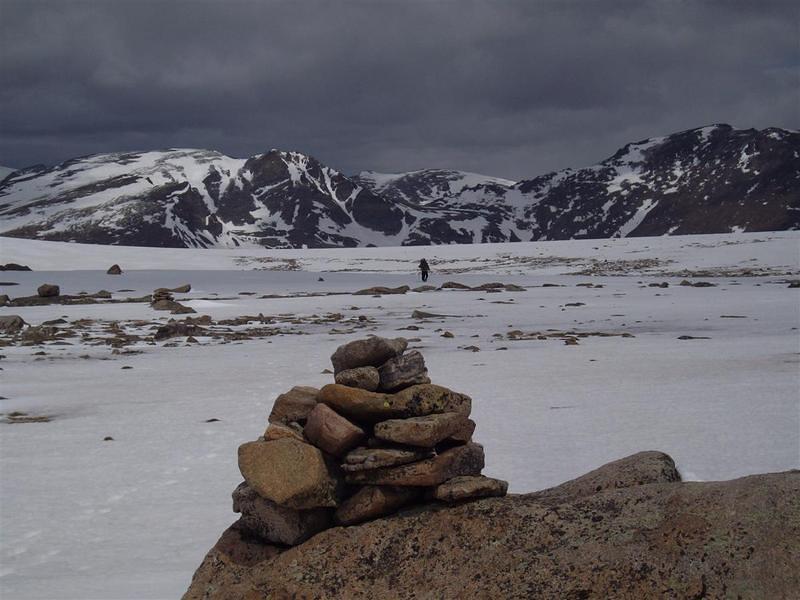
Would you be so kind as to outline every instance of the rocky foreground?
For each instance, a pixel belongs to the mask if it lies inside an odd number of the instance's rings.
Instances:
[[[331,528],[292,548],[261,543],[230,527],[210,551],[195,574],[183,600],[295,598],[798,598],[800,577],[800,471],[751,476],[726,482],[681,482],[671,457],[659,452],[643,452],[602,467],[575,480],[542,492],[476,500],[457,505],[427,504],[358,526]]]
[[[233,510],[241,515],[213,547],[194,576],[184,600],[248,598],[618,598],[668,597],[673,598],[797,598],[800,582],[800,471],[754,476],[727,482],[683,483],[671,457],[659,452],[644,452],[613,462],[577,479],[535,494],[506,496],[507,483],[481,475],[484,462],[483,447],[471,441],[476,424],[469,417],[472,400],[467,396],[430,383],[423,357],[414,349],[406,354],[407,340],[371,337],[341,346],[332,357],[336,383],[318,389],[299,386],[275,399],[264,436],[240,446],[238,460],[244,482],[233,491]]]

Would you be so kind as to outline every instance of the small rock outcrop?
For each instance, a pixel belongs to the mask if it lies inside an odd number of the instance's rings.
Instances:
[[[122,270],[120,266],[118,264],[114,264],[107,270],[107,274],[112,275],[118,275],[122,274]]]
[[[154,291],[151,298],[151,307],[155,310],[166,310],[173,314],[184,314],[195,313],[196,311],[190,307],[184,305],[174,300],[173,293],[177,290],[180,292],[187,292],[191,287],[187,285],[179,288],[167,289],[169,288],[159,288]]]
[[[410,598],[553,598],[795,598],[800,584],[800,541],[800,471],[751,476],[724,482],[681,482],[671,457],[659,452],[643,452],[606,465],[582,477],[542,492],[493,498],[504,490],[493,483],[457,477],[438,487],[438,498],[456,501],[464,491],[482,490],[486,498],[453,504],[431,503],[352,527],[338,527],[325,530],[293,548],[269,544],[235,526],[225,531],[197,570],[183,600],[219,600],[233,598],[330,598],[335,599]],[[365,515],[375,506],[388,513],[415,501],[413,487],[365,487],[342,503],[337,511],[340,523],[348,523],[351,515]]]

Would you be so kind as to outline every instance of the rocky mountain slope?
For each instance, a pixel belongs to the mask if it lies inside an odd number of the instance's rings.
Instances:
[[[232,527],[225,532],[195,573],[184,600],[277,597],[371,598],[380,597],[405,598],[642,598],[655,596],[669,598],[790,598],[800,589],[800,576],[793,567],[800,559],[800,472],[758,475],[725,482],[682,483],[669,456],[656,452],[644,452],[609,464],[582,477],[544,492],[478,500],[453,506],[427,505],[357,526],[331,528],[292,548],[264,544]]]
[[[15,169],[7,167],[1,166],[0,167],[0,183],[4,179],[9,175],[15,171]]]
[[[303,154],[276,150],[241,160],[203,149],[95,155],[71,160],[51,168],[38,166],[20,170],[0,182],[0,235],[91,243],[181,247],[235,247],[248,244],[270,247],[345,247],[375,245],[413,245],[777,230],[800,229],[800,133],[780,129],[738,130],[726,125],[715,125],[628,144],[602,163],[583,169],[568,169],[517,182],[464,172],[432,169],[392,175],[370,172],[348,177]]]

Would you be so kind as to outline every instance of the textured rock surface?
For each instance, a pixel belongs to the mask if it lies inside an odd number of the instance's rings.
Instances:
[[[364,486],[355,494],[342,503],[336,510],[335,517],[337,522],[344,525],[349,525],[359,523],[363,521],[393,513],[406,504],[418,498],[421,494],[420,489],[408,487],[373,486]]]
[[[341,385],[363,389],[369,391],[374,391],[378,389],[380,382],[380,377],[378,369],[372,366],[365,366],[341,371],[335,375],[335,382]]]
[[[339,412],[355,419],[369,421],[376,421],[425,415],[446,412],[458,412],[469,416],[471,409],[471,399],[467,396],[433,384],[426,384],[409,387],[395,394],[387,394],[371,392],[330,383],[320,390],[319,401],[327,404]]]
[[[304,424],[308,416],[317,404],[319,391],[317,388],[306,386],[296,386],[287,392],[278,396],[274,403],[268,419],[269,423],[280,423],[287,424],[294,421],[299,423]]]
[[[330,526],[332,521],[332,509],[322,508],[301,511],[280,506],[260,496],[246,483],[242,483],[233,491],[233,511],[242,515],[235,527],[269,543],[292,545],[300,543]]]
[[[51,284],[43,284],[37,288],[37,292],[39,297],[47,298],[48,297],[55,297],[60,295],[60,290],[59,286]]]
[[[304,442],[308,441],[304,437],[302,430],[299,426],[295,427],[278,423],[270,423],[266,429],[263,436],[266,441],[272,441],[283,438],[295,439],[297,441]]]
[[[582,496],[569,493],[578,489],[570,485],[542,493],[483,499],[453,506],[430,505],[355,527],[329,529],[281,555],[272,547],[254,545],[229,529],[206,557],[194,577],[184,600],[280,597],[365,598],[534,598],[793,598],[800,586],[800,490],[800,472],[790,472],[753,476],[726,482],[686,483],[658,480],[664,472],[644,455],[650,466],[633,468],[611,464],[592,475],[617,486]],[[642,473],[650,473],[653,483],[636,485]]]
[[[318,404],[309,415],[304,431],[305,436],[315,445],[331,455],[339,457],[343,455],[360,444],[366,437],[362,429],[337,413],[325,404]]]
[[[468,426],[469,419],[462,413],[443,413],[405,419],[397,419],[384,421],[376,424],[374,428],[375,437],[387,441],[402,444],[432,448],[442,441],[454,435],[465,431]]]
[[[0,331],[12,334],[21,331],[26,324],[20,315],[4,315],[0,317]]]
[[[388,360],[379,367],[380,389],[384,391],[391,392],[405,388],[413,385],[430,383],[423,356],[415,350]]]
[[[345,477],[348,483],[375,485],[424,486],[435,486],[451,478],[462,475],[478,475],[484,466],[484,453],[482,445],[473,443],[450,449],[432,458],[417,462],[393,467],[347,473]]]
[[[118,275],[122,274],[122,270],[118,264],[114,264],[107,270],[107,274],[114,275]]]
[[[403,338],[390,339],[378,337],[371,337],[350,342],[339,347],[331,357],[334,373],[363,366],[379,366],[388,360],[403,353],[407,346],[407,341]]]
[[[467,499],[487,497],[498,497],[506,495],[508,487],[508,483],[502,480],[481,476],[459,476],[451,479],[441,484],[434,490],[433,495],[435,499],[447,502],[455,502]]]
[[[376,448],[357,448],[345,455],[342,469],[346,471],[359,471],[406,464],[431,457],[432,453],[428,450],[418,449]]]
[[[340,486],[338,476],[338,468],[327,461],[321,451],[313,446],[287,438],[266,442],[248,442],[239,447],[238,457],[239,467],[242,475],[251,488],[263,497],[284,506],[297,509],[305,509],[336,506],[340,497]]]

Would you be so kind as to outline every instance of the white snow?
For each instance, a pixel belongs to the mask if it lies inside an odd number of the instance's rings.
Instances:
[[[798,290],[788,289],[784,279],[800,277],[800,231],[462,246],[331,250],[198,250],[108,247],[0,238],[1,261],[29,264],[34,272],[4,272],[0,293],[16,296],[32,293],[41,282],[58,283],[64,292],[133,289],[132,295],[191,282],[188,304],[216,319],[251,314],[307,316],[332,312],[374,318],[377,327],[345,335],[331,334],[332,325],[283,325],[303,333],[221,345],[203,336],[195,347],[139,344],[140,355],[113,355],[106,346],[4,346],[1,411],[53,415],[51,423],[0,424],[0,593],[8,599],[155,599],[180,597],[206,551],[234,518],[229,495],[240,480],[235,458],[238,445],[261,435],[274,397],[296,384],[323,385],[331,376],[321,374],[336,346],[367,333],[396,336],[414,309],[457,315],[414,331],[434,381],[471,395],[477,440],[486,447],[486,474],[510,480],[512,493],[524,493],[557,484],[614,459],[648,448],[669,452],[686,479],[715,480],[800,467],[800,375]],[[491,294],[451,291],[380,297],[340,295],[259,299],[258,295],[306,292],[346,292],[374,285],[416,285],[415,264],[424,255],[432,265],[434,285],[451,279],[472,285],[497,280],[530,287],[524,292]],[[19,314],[34,326],[54,318],[162,322],[170,318],[142,304],[0,308],[0,315]],[[517,341],[492,337],[514,329],[530,332],[551,329],[632,334],[636,337],[588,337],[571,347],[557,339]],[[678,286],[683,270],[717,270],[714,288]],[[583,268],[627,264],[626,276],[575,276]],[[730,275],[745,268],[767,273],[759,278]],[[124,275],[107,276],[104,269],[117,261]],[[647,282],[669,281],[670,288],[649,288]],[[251,269],[297,266],[294,272]],[[455,339],[441,338],[437,328],[452,330]],[[468,345],[480,346],[478,354],[459,349]],[[576,287],[583,282],[602,284],[602,288]],[[711,338],[682,341],[680,334]]]

